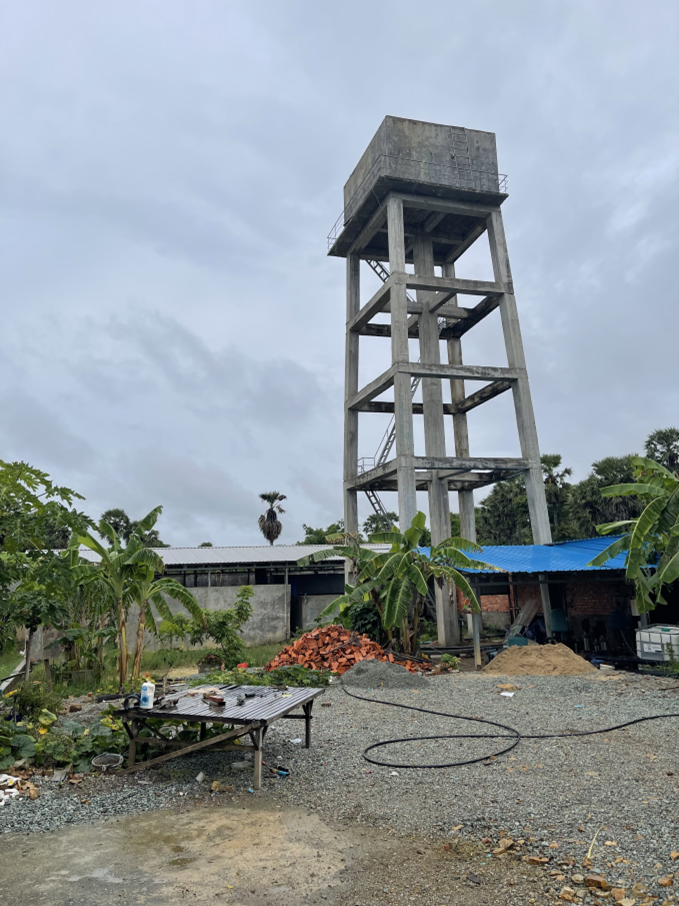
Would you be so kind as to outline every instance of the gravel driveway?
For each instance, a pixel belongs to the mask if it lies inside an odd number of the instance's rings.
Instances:
[[[292,742],[299,725],[281,720],[270,729],[265,746],[265,761],[290,768],[290,778],[267,781],[260,795],[280,804],[305,806],[329,818],[344,819],[398,834],[412,834],[456,848],[463,841],[485,841],[488,860],[502,835],[516,841],[503,858],[516,860],[529,855],[550,859],[543,869],[545,903],[570,884],[577,901],[592,902],[596,894],[585,893],[577,877],[593,839],[592,867],[639,905],[650,901],[644,891],[670,903],[679,886],[679,860],[670,857],[679,847],[679,718],[647,722],[622,730],[586,738],[522,740],[514,750],[490,762],[436,770],[394,769],[370,765],[361,757],[365,746],[387,738],[487,731],[464,722],[356,701],[333,685],[316,704],[311,750]],[[424,689],[352,689],[356,694],[503,722],[527,734],[576,731],[609,726],[649,715],[679,712],[679,682],[623,673],[605,677],[599,673],[580,677],[505,677],[467,674],[435,678]],[[79,788],[58,789],[45,783],[39,801],[18,800],[0,810],[0,831],[29,832],[140,811],[217,800],[225,794],[210,794],[207,783],[194,782],[200,770],[209,781],[218,779],[236,787],[225,799],[247,801],[251,772],[235,772],[229,767],[238,755],[216,753],[183,758],[154,771],[125,777],[87,778]],[[484,755],[500,744],[494,740],[450,740],[402,744],[376,752],[386,760],[410,762],[455,761]],[[512,682],[519,687],[512,697],[501,697],[498,683]],[[670,886],[658,886],[658,879],[670,877]]]

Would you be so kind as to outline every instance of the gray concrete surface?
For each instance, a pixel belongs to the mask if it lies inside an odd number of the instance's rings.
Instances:
[[[251,601],[253,612],[242,633],[246,645],[258,645],[284,641],[290,636],[290,585],[254,585]],[[201,587],[188,589],[194,596],[202,608],[210,610],[228,609],[234,606],[239,588],[235,586],[224,586],[220,587]],[[138,615],[138,611],[135,606],[130,613],[128,634],[130,638],[135,638]],[[146,650],[155,650],[162,646],[156,635],[146,632],[145,644]],[[172,613],[187,613],[177,601],[167,600]]]

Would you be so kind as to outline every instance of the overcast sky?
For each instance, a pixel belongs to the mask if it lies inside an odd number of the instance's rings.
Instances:
[[[340,516],[344,330],[344,261],[326,257],[326,234],[342,210],[342,186],[386,114],[496,132],[500,170],[509,176],[509,197],[503,208],[542,452],[560,452],[579,480],[596,458],[641,450],[650,430],[679,423],[677,236],[679,132],[679,6],[675,0],[509,0],[311,3],[281,0],[234,4],[226,0],[2,1],[0,118],[2,139],[1,262],[0,459],[25,459],[84,494],[90,515],[121,505],[136,519],[160,502],[165,509],[159,526],[163,539],[175,545],[260,543],[258,492],[276,489],[288,495],[281,543],[300,539],[302,522],[323,526]],[[509,395],[470,415],[472,455],[509,455],[519,453]],[[465,337],[465,360],[471,364],[506,364],[497,318]],[[363,378],[379,373],[388,354],[388,341],[364,341]],[[487,250],[481,247],[457,268],[461,276],[488,278]],[[361,455],[373,455],[385,424],[362,417]]]

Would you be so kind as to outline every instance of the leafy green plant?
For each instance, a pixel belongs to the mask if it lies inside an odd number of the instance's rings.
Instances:
[[[17,761],[32,758],[36,753],[35,739],[28,733],[24,724],[10,721],[0,721],[0,772],[9,768]]]
[[[360,635],[364,634],[381,645],[387,643],[387,634],[383,627],[379,612],[373,601],[369,599],[355,602],[345,610],[342,622],[345,626]]]
[[[357,575],[356,584],[346,584],[345,594],[331,603],[321,614],[321,618],[329,618],[339,610],[340,615],[348,608],[359,602],[370,601],[374,603],[390,642],[398,641],[405,654],[414,651],[419,632],[419,623],[428,589],[428,583],[431,578],[442,587],[444,582],[453,582],[469,601],[473,611],[480,612],[480,606],[468,582],[456,567],[495,569],[484,562],[470,559],[464,551],[481,551],[480,546],[461,538],[450,538],[430,550],[428,557],[419,548],[426,522],[424,513],[418,512],[409,528],[402,534],[395,528],[388,532],[379,532],[372,535],[370,541],[377,544],[391,544],[390,550],[384,553],[362,548],[356,539],[349,537],[349,543],[313,554],[298,561],[301,566],[337,555],[349,558]]]
[[[45,709],[51,712],[58,712],[62,702],[61,695],[55,691],[49,693],[42,682],[24,682],[12,696],[10,700],[14,710],[20,714],[26,720],[33,720]]]
[[[0,460],[0,648],[16,637],[16,628],[26,627],[28,648],[38,627],[59,625],[67,616],[73,584],[68,562],[51,547],[55,537],[86,529],[89,523],[86,517],[73,508],[74,501],[82,498],[72,490],[55,485],[46,474],[22,462],[8,463]],[[30,662],[27,658],[26,680],[30,671]]]
[[[441,657],[440,662],[443,667],[448,670],[455,670],[459,669],[460,665],[460,660],[458,657],[448,654],[443,654]]]
[[[187,636],[191,622],[184,614],[179,613],[172,616],[172,619],[163,619],[157,627],[157,633],[158,637],[163,644],[173,648],[176,639],[181,647]]]
[[[663,590],[679,577],[679,477],[654,460],[632,456],[634,482],[605,488],[601,492],[604,497],[636,496],[644,503],[644,509],[639,517],[597,526],[597,530],[603,535],[625,533],[587,565],[600,566],[621,553],[626,552],[626,577],[634,581],[637,607],[640,614],[654,609],[657,604],[667,604]]]
[[[300,666],[288,666],[274,669],[268,672],[264,669],[247,673],[243,670],[216,671],[196,680],[192,681],[191,685],[199,685],[208,682],[221,685],[286,686],[323,687],[328,685],[331,675],[330,671],[319,671]]]
[[[130,606],[136,602],[139,606],[139,618],[132,676],[137,679],[140,671],[145,627],[155,629],[154,608],[163,619],[173,619],[165,595],[179,601],[199,621],[203,615],[196,600],[180,583],[168,577],[154,578],[164,571],[164,562],[157,552],[145,546],[143,538],[153,527],[162,510],[159,505],[137,523],[126,546],[122,545],[120,536],[111,525],[101,520],[97,529],[101,537],[109,539],[110,548],[104,545],[89,532],[73,535],[69,544],[69,557],[77,580],[83,584],[101,582],[108,586],[112,600],[113,616],[117,634],[119,687],[122,691],[127,678],[129,662],[127,631],[127,623]],[[79,545],[84,545],[99,556],[99,564],[92,564],[79,557]]]
[[[244,660],[246,652],[245,644],[239,633],[252,614],[252,607],[250,600],[253,595],[252,586],[246,585],[240,587],[237,593],[235,606],[224,610],[208,611],[202,611],[205,621],[206,632],[219,646],[218,654],[227,669],[233,669],[236,665]]]

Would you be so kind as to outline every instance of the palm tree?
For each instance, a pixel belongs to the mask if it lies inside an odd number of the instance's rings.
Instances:
[[[278,514],[282,514],[286,511],[281,507],[280,502],[286,499],[286,495],[281,494],[278,492],[266,492],[260,494],[260,499],[269,504],[269,506],[265,513],[260,516],[258,520],[258,524],[262,533],[272,546],[281,533],[283,528],[282,524],[278,518]]]

